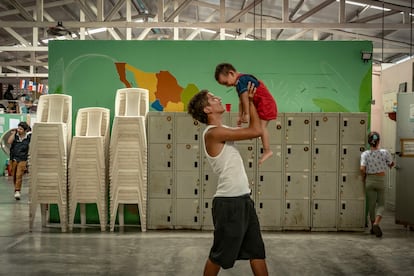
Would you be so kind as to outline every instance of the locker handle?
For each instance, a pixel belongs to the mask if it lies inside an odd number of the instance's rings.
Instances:
[[[287,209],[290,209],[290,203],[287,203]]]
[[[197,195],[198,193],[198,189],[194,189],[194,194]]]
[[[196,162],[198,161],[194,162],[194,167],[197,168],[198,166],[198,162]]]
[[[342,209],[345,210],[346,208],[346,204],[344,203],[342,203]]]
[[[318,176],[316,174],[315,178],[315,182],[318,182]]]
[[[208,181],[209,176],[207,175],[205,175],[205,180]]]
[[[167,216],[167,221],[170,222],[171,220],[170,216]]]
[[[287,177],[287,181],[290,182],[291,180],[291,176],[289,174]]]
[[[196,215],[194,218],[194,222],[197,222],[198,221],[198,217]]]
[[[318,208],[318,203],[315,203],[315,210],[319,209]]]
[[[167,163],[167,167],[171,167],[171,162],[169,160]]]
[[[194,137],[194,138],[197,142],[198,139],[198,136],[199,135],[195,134]]]
[[[169,187],[167,190],[167,194],[170,195],[171,193],[171,189]]]
[[[262,174],[260,177],[260,181],[264,181],[264,176]]]
[[[208,202],[205,202],[205,208],[208,208]]]
[[[316,148],[315,151],[316,154],[319,154],[319,148]]]
[[[263,203],[260,203],[259,205],[259,209],[260,207],[262,210],[263,206]]]
[[[171,140],[171,134],[168,134],[167,137],[168,140]]]

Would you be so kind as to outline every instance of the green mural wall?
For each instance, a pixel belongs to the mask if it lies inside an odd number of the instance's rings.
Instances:
[[[105,107],[111,109],[111,122],[113,117],[116,90],[130,86],[146,88],[150,93],[150,110],[177,111],[184,111],[191,96],[201,89],[207,89],[222,97],[223,103],[230,103],[237,107],[238,99],[235,89],[218,85],[214,78],[215,65],[222,62],[232,63],[240,72],[252,74],[263,80],[277,101],[279,112],[370,112],[370,106],[372,82],[371,61],[364,63],[361,59],[361,51],[372,51],[372,43],[368,41],[58,41],[49,42],[49,93],[64,93],[72,96],[74,123],[78,108],[87,107]],[[96,205],[87,205],[88,219],[92,223],[98,221]],[[130,216],[125,215],[126,223],[135,223],[138,210],[129,210]],[[56,209],[51,215],[51,222],[58,217]]]
[[[207,89],[222,97],[224,103],[237,104],[238,99],[234,89],[218,85],[213,77],[216,64],[223,62],[231,62],[240,72],[253,74],[264,81],[276,99],[280,112],[354,112],[370,110],[371,88],[371,61],[364,63],[361,59],[361,51],[372,51],[372,43],[368,41],[51,41],[49,45],[49,93],[65,93],[73,96],[73,115],[80,107],[101,106],[113,110],[116,90],[130,86],[146,88],[150,91],[150,110],[185,111],[189,98],[200,89]]]

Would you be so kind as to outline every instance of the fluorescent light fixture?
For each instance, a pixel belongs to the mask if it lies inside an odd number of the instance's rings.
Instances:
[[[87,31],[86,33],[90,35],[93,34],[99,33],[107,31],[107,28],[103,27],[105,28],[92,29]]]
[[[398,64],[409,60],[414,57],[414,56],[408,56],[404,58],[395,62],[395,64]]]
[[[211,30],[206,29],[202,29],[199,31],[203,32],[216,34],[218,32]]]
[[[383,8],[379,6],[369,5],[362,3],[350,1],[345,1],[345,3],[351,5],[364,7],[368,6],[369,8],[381,10],[388,11],[390,11],[390,9],[386,8],[383,9]],[[339,2],[339,0],[335,0],[338,2]]]

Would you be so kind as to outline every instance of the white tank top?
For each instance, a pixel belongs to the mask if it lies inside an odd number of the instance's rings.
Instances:
[[[205,142],[205,134],[209,129],[218,126],[210,125],[206,127],[203,133],[203,145],[204,151],[214,173],[218,175],[218,182],[215,197],[233,197],[250,194],[250,189],[242,158],[238,150],[235,146],[233,141],[226,141],[221,152],[215,157],[210,156],[207,152]]]

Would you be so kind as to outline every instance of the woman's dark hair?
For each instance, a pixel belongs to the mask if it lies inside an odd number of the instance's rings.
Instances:
[[[187,108],[188,113],[195,119],[202,123],[207,124],[207,115],[204,111],[204,106],[205,108],[208,104],[208,100],[207,95],[209,92],[208,90],[201,90],[201,91],[194,95],[189,102]]]
[[[370,132],[368,136],[368,142],[370,146],[375,147],[377,146],[380,140],[380,136],[378,132],[372,131],[374,132]]]
[[[24,131],[26,131],[30,130],[30,126],[25,122],[20,122],[18,125],[18,127],[20,127],[24,129]]]

